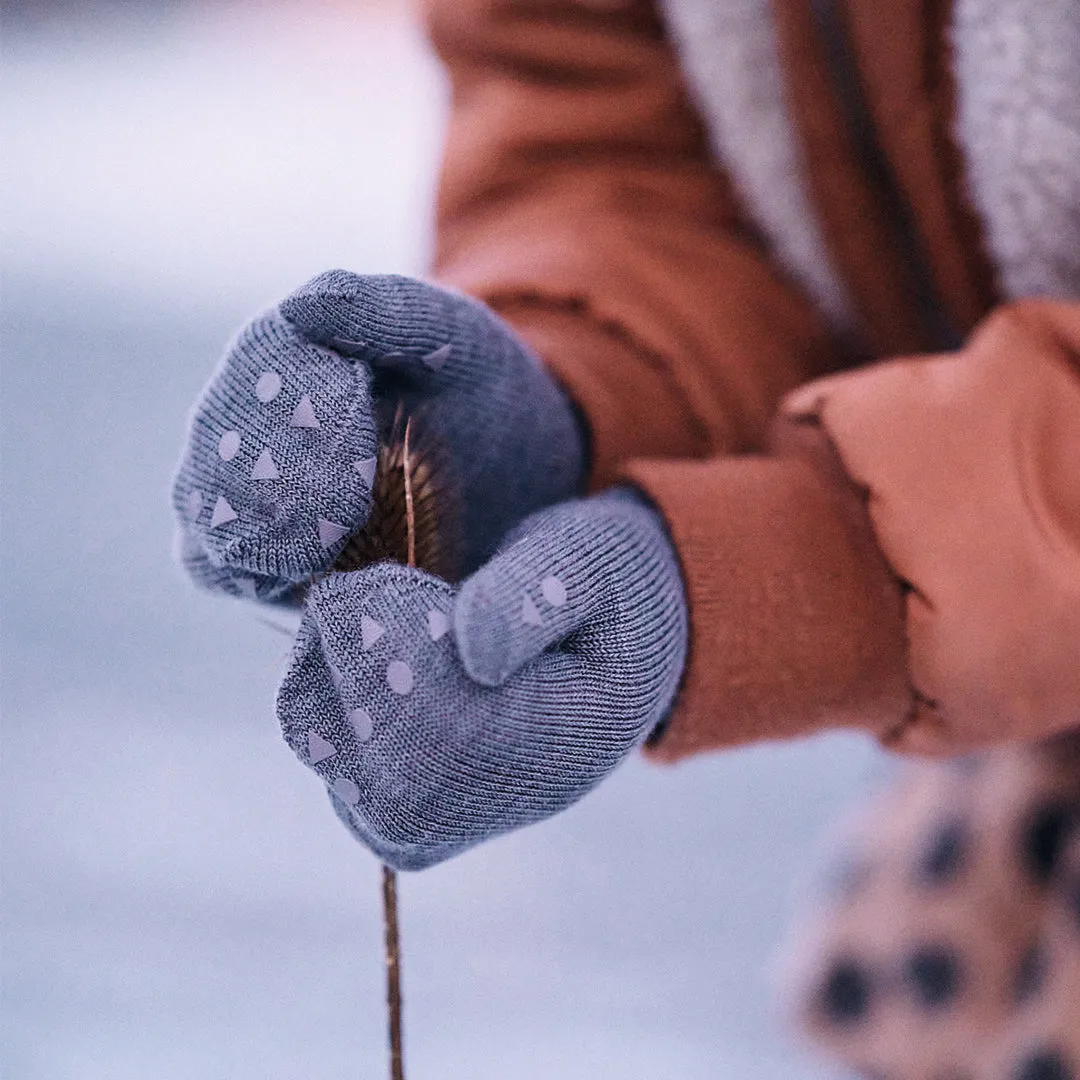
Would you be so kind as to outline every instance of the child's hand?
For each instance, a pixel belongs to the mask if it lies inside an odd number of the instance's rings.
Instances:
[[[421,437],[439,449],[447,514],[459,539],[455,572],[468,573],[489,557],[502,534],[532,511],[578,493],[583,478],[584,456],[581,433],[571,405],[534,356],[495,315],[477,301],[408,278],[330,271],[316,278],[242,331],[199,401],[174,490],[174,503],[181,525],[182,557],[195,579],[209,587],[266,599],[280,597],[332,565],[348,535],[361,529],[368,518],[379,428],[400,401],[417,421]]]
[[[487,838],[552,815],[581,797],[610,771],[664,719],[672,703],[687,652],[687,618],[679,570],[661,519],[629,492],[615,492],[546,509],[524,522],[501,552],[457,590],[428,574],[389,564],[327,577],[312,588],[292,662],[278,695],[278,712],[288,744],[326,781],[340,816],[369,848],[397,869],[419,869],[443,860]]]

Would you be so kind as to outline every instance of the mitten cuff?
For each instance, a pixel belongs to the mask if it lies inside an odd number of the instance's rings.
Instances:
[[[626,477],[649,495],[666,519],[682,565],[690,612],[691,643],[683,685],[672,715],[647,752],[658,760],[672,761],[703,750],[745,742],[802,735],[826,727],[865,727],[887,741],[914,708],[907,674],[903,590],[878,549],[861,494],[846,477],[819,428],[789,424],[777,437],[779,456],[717,459],[699,462],[633,462]]]

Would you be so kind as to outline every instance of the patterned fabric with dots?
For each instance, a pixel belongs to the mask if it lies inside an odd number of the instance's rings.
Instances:
[[[1080,815],[1076,807],[1072,819],[1053,839],[1043,836],[1044,852],[1055,855],[1039,937],[1029,954],[1023,974],[1019,1007],[998,1041],[987,1071],[988,1080],[1080,1080]]]
[[[461,578],[486,561],[509,529],[540,508],[581,493],[585,478],[585,446],[578,418],[565,394],[512,329],[484,304],[470,297],[399,275],[363,276],[337,270],[320,275],[282,302],[281,312],[311,340],[336,348],[373,370],[375,396],[391,405],[398,401],[415,423],[417,441],[434,449],[442,466],[440,511],[460,548],[455,569]]]
[[[1036,746],[1007,748],[944,763],[916,765],[839,835],[837,865],[811,919],[806,920],[789,953],[788,1001],[814,1042],[862,1075],[907,1080],[1080,1080],[1080,736],[1069,736]]]
[[[181,531],[180,557],[196,581],[208,587],[252,598],[277,599],[333,561],[335,540],[362,526],[370,509],[370,482],[357,466],[374,458],[378,445],[373,413],[372,382],[368,368],[309,341],[277,311],[270,311],[251,322],[238,336],[196,405],[185,450],[174,484],[173,501]]]
[[[348,538],[368,521],[380,434],[399,402],[420,422],[425,440],[438,448],[447,519],[453,518],[457,572],[462,575],[479,566],[510,527],[541,507],[577,494],[583,481],[585,450],[574,408],[540,363],[500,319],[475,300],[409,278],[330,271],[317,277],[241,331],[197,403],[172,495],[180,530],[179,556],[197,582],[209,588],[268,601],[288,597],[315,574],[329,569]]]
[[[338,814],[360,840],[385,861],[398,869],[418,869],[437,863],[495,835],[544,819],[574,803],[613,769],[667,716],[687,654],[687,619],[678,565],[660,517],[633,494],[615,491],[601,496],[559,504],[526,520],[494,558],[457,589],[432,575],[388,563],[324,578],[311,589],[290,667],[278,695],[278,713],[287,744],[324,779]]]

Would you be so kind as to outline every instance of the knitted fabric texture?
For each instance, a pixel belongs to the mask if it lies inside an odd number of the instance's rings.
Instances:
[[[281,312],[311,340],[334,347],[373,367],[376,398],[388,404],[387,417],[399,402],[413,422],[415,442],[440,457],[440,485],[446,491],[439,508],[439,527],[459,553],[453,576],[460,578],[481,566],[508,530],[537,509],[579,494],[584,486],[585,444],[573,406],[539,361],[500,318],[478,301],[420,281],[396,276],[361,276],[335,269],[318,276],[283,302]]]
[[[385,563],[357,572],[334,574],[312,587],[290,667],[279,692],[278,713],[288,745],[327,782],[337,813],[359,839],[385,861],[398,869],[420,869],[450,857],[487,838],[545,818],[575,802],[613,769],[665,717],[674,697],[687,651],[687,619],[677,563],[660,518],[633,495],[619,491],[550,508],[524,522],[498,555],[457,590],[422,571]]]
[[[304,339],[276,310],[255,319],[240,333],[197,403],[172,494],[181,532],[180,557],[194,579],[206,587],[258,599],[278,599],[312,574],[330,566],[342,538],[365,523],[370,507],[370,478],[364,464],[374,460],[377,444],[369,369]]]
[[[461,577],[487,559],[506,530],[538,508],[576,494],[582,483],[585,453],[574,409],[540,363],[496,316],[475,301],[411,279],[390,276],[364,277],[333,270],[315,279],[241,332],[198,401],[172,496],[180,527],[179,556],[193,577],[203,586],[265,601],[289,597],[315,574],[330,569],[350,535],[362,529],[369,516],[379,440],[400,402],[417,422],[419,437],[437,450],[444,496],[440,516],[456,555],[452,576]]]

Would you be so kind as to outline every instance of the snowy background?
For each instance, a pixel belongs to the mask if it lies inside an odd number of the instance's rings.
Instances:
[[[196,594],[172,565],[167,488],[189,405],[231,333],[250,315],[322,268],[422,272],[445,97],[439,73],[407,11],[383,4],[280,1],[265,4],[7,4],[3,64],[3,840],[3,1076],[8,1080],[375,1079],[385,1075],[378,867],[333,819],[319,783],[280,742],[270,704],[288,644],[241,603]],[[772,1009],[768,967],[818,835],[884,766],[872,747],[856,737],[831,737],[796,746],[730,752],[665,771],[634,762],[568,814],[401,882],[409,1079],[795,1080],[831,1076],[799,1053]]]

